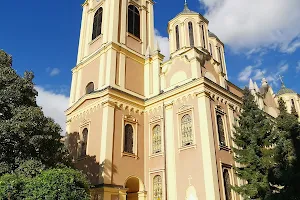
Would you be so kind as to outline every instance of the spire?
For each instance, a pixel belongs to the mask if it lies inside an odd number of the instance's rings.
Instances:
[[[187,0],[185,0],[184,7],[184,11],[183,9],[182,13],[195,13],[195,12],[190,10],[188,7]]]
[[[251,78],[249,81],[249,90],[254,90],[254,84]]]

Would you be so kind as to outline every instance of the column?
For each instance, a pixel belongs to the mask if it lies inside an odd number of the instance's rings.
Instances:
[[[120,74],[119,79],[120,87],[124,89],[125,89],[125,70],[126,60],[126,56],[124,54],[120,53],[119,62],[119,66]]]
[[[92,28],[91,23],[93,23],[91,19],[92,17],[93,12],[92,11],[90,8],[88,8],[87,13],[87,21],[86,28],[85,33],[86,31],[85,38],[84,53],[84,57],[88,56],[89,54],[89,44],[91,40],[91,36],[92,30],[91,30]]]
[[[166,137],[166,148],[166,164],[168,169],[167,172],[167,184],[168,182],[167,189],[168,193],[167,194],[168,199],[173,200],[177,200],[177,193],[176,172],[176,163],[175,156],[176,150],[174,137],[175,137],[173,126],[174,127],[173,117],[174,119],[173,104],[174,103],[170,103],[166,105],[165,106],[165,111]]]
[[[126,44],[126,40],[127,34],[126,36],[127,28],[127,8],[128,10],[127,6],[127,2],[129,1],[125,0],[122,0],[121,9],[121,14],[120,12],[121,16],[120,29],[120,43],[122,44]]]
[[[151,63],[150,62],[150,58],[146,58],[144,68],[144,93],[146,94],[143,94],[147,97],[149,97],[150,93],[150,85],[153,80],[150,80],[150,67]]]
[[[98,89],[99,91],[105,84],[106,76],[105,72],[106,74],[105,70],[106,72],[106,53],[102,53],[100,57],[99,72],[99,79],[98,84],[99,82]]]
[[[141,7],[140,14],[141,12],[141,23],[142,21],[141,25],[142,31],[141,37],[142,41],[142,54],[145,55],[146,50],[147,46],[147,42],[146,44],[147,38],[147,27],[146,23],[147,25],[146,17],[147,13],[145,9],[145,7]]]
[[[76,88],[77,78],[77,74],[76,70],[73,70],[72,75],[71,89],[70,93],[69,106],[70,106],[74,103],[75,99],[74,101]]]
[[[154,49],[154,18],[153,5],[152,1],[147,1],[149,7],[148,8],[148,21],[149,19],[148,25],[148,29],[149,37],[148,41],[149,43],[150,49]]]
[[[107,0],[109,1],[104,1],[103,12],[103,32],[102,30],[103,34],[103,44],[107,43],[108,41],[109,28],[110,18],[110,4],[111,0]]]
[[[116,42],[118,41],[118,37],[119,19],[119,0],[110,0],[110,5],[108,9],[110,10],[110,17],[108,21],[109,21],[108,42]]]
[[[105,80],[106,84],[104,85],[109,86],[107,85],[113,86],[115,85],[116,61],[116,51],[111,48],[106,52],[106,82]]]
[[[200,122],[201,144],[203,163],[205,190],[205,195],[207,200],[215,200],[220,199],[218,183],[217,169],[216,162],[215,150],[213,133],[211,109],[210,106],[211,106],[210,97],[206,92],[202,92],[197,95],[198,99],[198,111]]]
[[[147,192],[145,191],[142,191],[138,192],[138,200],[147,200]]]
[[[80,68],[77,72],[77,77],[76,86],[75,97],[75,101],[79,100],[79,99],[81,96],[81,84],[82,76],[81,78],[82,74],[82,70]]]
[[[114,124],[114,117],[115,107],[113,103],[108,100],[106,101],[102,103],[103,109],[102,113],[103,113],[102,123],[102,127],[101,134],[102,132],[101,139],[101,144],[99,164],[104,166],[104,170],[99,173],[103,175],[99,179],[103,179],[103,183],[106,184],[111,184],[112,182],[111,178],[112,176],[112,152],[113,144]]]
[[[86,29],[86,22],[87,10],[87,6],[85,3],[83,6],[82,18],[81,23],[80,36],[78,49],[77,64],[81,61],[82,57],[82,53],[84,44],[83,41],[84,41],[84,37]]]
[[[175,50],[174,45],[174,40],[175,42],[174,38],[174,34],[173,36],[174,32],[171,28],[169,31],[169,42],[170,54],[174,52],[175,51],[174,48]],[[168,56],[170,55],[166,55],[164,56]]]

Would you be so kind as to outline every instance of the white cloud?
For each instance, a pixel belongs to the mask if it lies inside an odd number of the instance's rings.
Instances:
[[[155,39],[158,43],[161,50],[161,52],[165,57],[164,61],[169,59],[170,52],[169,47],[169,41],[168,37],[164,37],[160,35],[159,31],[156,28],[155,30]]]
[[[61,94],[57,94],[50,91],[45,90],[43,87],[37,86],[35,88],[38,92],[37,100],[37,104],[42,107],[42,109],[45,115],[54,119],[56,123],[60,125],[63,130],[62,134],[64,135],[66,130],[65,128],[65,124],[66,120],[64,112],[68,107],[69,99],[70,98],[66,96]]]
[[[298,61],[298,65],[296,67],[296,71],[297,73],[300,72],[300,61]]]
[[[251,75],[253,71],[253,66],[247,66],[243,71],[239,73],[238,80],[241,81],[247,81],[249,80]]]
[[[246,52],[257,51],[267,48],[277,48],[283,52],[291,53],[300,47],[300,28],[299,24],[300,18],[300,11],[299,13],[300,4],[300,0],[199,0],[204,6],[206,10],[206,17],[210,22],[209,29],[217,35],[223,42],[227,44],[235,51],[245,50]]]
[[[50,75],[51,76],[55,76],[59,74],[60,72],[61,71],[57,68],[53,68],[52,70],[51,68]]]

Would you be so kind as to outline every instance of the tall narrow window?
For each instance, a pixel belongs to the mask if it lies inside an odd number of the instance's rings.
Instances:
[[[201,25],[202,35],[202,37],[203,47],[206,48],[205,37],[204,25]]]
[[[88,130],[86,127],[82,132],[82,137],[81,150],[80,157],[82,157],[86,156],[87,148],[88,131]]]
[[[223,70],[223,62],[222,58],[221,47],[218,47],[219,60],[221,68],[221,72],[225,72]]]
[[[224,169],[223,172],[224,188],[226,200],[232,200],[231,189],[230,177],[228,169]]]
[[[162,198],[162,179],[160,175],[156,175],[153,179],[153,200],[161,200]]]
[[[194,39],[193,26],[192,22],[189,22],[188,25],[189,32],[190,46],[193,47],[194,47]]]
[[[92,39],[93,40],[101,34],[102,28],[102,21],[103,9],[101,6],[96,12],[94,16],[93,28]]]
[[[226,145],[225,139],[225,135],[224,128],[223,119],[221,115],[217,114],[217,126],[219,138],[219,141],[220,145]]]
[[[133,153],[133,129],[132,125],[128,124],[126,124],[125,127],[125,131],[124,136],[125,134],[124,141],[124,152],[129,153]]]
[[[128,8],[128,32],[139,38],[140,38],[140,15],[139,11],[135,6],[131,5],[129,5]]]
[[[211,43],[209,43],[210,53],[211,56],[212,54],[212,47]]]
[[[161,151],[161,129],[160,125],[156,125],[153,129],[152,142],[152,152],[153,154],[160,153]]]
[[[295,107],[295,104],[293,99],[291,99],[292,106]]]
[[[192,120],[190,115],[188,114],[187,114],[183,116],[181,120],[181,126],[182,142],[182,146],[187,146],[193,144],[193,140],[192,125]]]
[[[94,92],[94,84],[95,83],[91,82],[87,84],[86,89],[86,94],[90,94],[90,93]]]
[[[179,30],[179,26],[177,25],[175,29],[176,35],[176,48],[177,50],[180,49],[180,41]]]

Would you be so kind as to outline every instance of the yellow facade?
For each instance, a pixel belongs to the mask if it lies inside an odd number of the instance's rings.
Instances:
[[[77,64],[72,70],[72,82],[70,96],[70,108],[66,111],[68,139],[67,143],[76,166],[85,172],[94,186],[91,190],[92,199],[117,200],[161,200],[165,199],[174,200],[178,199],[195,200],[199,199],[216,200],[229,198],[239,200],[239,196],[227,188],[228,181],[232,184],[242,183],[233,174],[234,163],[230,147],[234,145],[231,140],[233,125],[240,110],[242,91],[228,80],[223,43],[212,33],[208,31],[208,20],[198,13],[191,11],[185,3],[184,10],[168,23],[168,29],[170,45],[170,59],[165,62],[158,45],[154,40],[153,0],[109,0],[85,0],[83,8]]]

